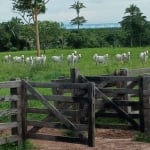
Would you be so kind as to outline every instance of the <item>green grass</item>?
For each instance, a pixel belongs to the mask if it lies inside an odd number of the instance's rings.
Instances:
[[[145,64],[142,64],[139,60],[139,53],[147,49],[149,50],[150,48],[95,48],[91,49],[81,49],[77,50],[77,52],[82,54],[82,57],[79,63],[74,66],[79,69],[80,73],[80,74],[88,76],[97,76],[107,74],[111,74],[116,70],[118,70],[122,68],[136,69],[137,68],[149,67],[150,62],[150,58]],[[15,64],[11,63],[9,64],[5,63],[2,61],[0,61],[0,82],[8,81],[12,78],[18,78],[25,79],[27,78],[32,81],[45,82],[51,82],[52,79],[55,79],[59,77],[59,76],[70,77],[70,68],[67,63],[66,61],[66,57],[67,55],[72,53],[74,51],[72,50],[52,49],[50,50],[46,50],[47,61],[45,65],[43,67],[42,65],[32,66],[32,67],[25,64]],[[130,51],[131,53],[131,61],[128,63],[123,64],[116,62],[115,58],[115,54],[120,53],[127,52]],[[93,55],[96,53],[100,54],[98,55],[103,55],[107,53],[109,54],[109,59],[107,64],[100,64],[96,66],[93,60]],[[30,56],[34,56],[36,55],[36,51],[22,51],[20,52],[14,52],[0,53],[0,60],[2,60],[4,56],[5,55],[9,53],[13,56],[18,56],[23,54],[26,56],[24,57]],[[53,55],[59,55],[61,54],[65,55],[64,56],[64,61],[60,64],[62,65],[55,64],[50,61],[50,57]],[[44,116],[42,115],[40,116],[36,114],[31,114],[27,117],[30,119],[35,118],[33,119],[41,120]],[[7,89],[0,89],[0,95],[2,96],[9,95],[9,90]],[[32,101],[34,102],[29,103],[30,106],[35,107],[43,107],[40,102],[36,102]],[[10,104],[6,103],[0,103],[0,109],[4,109],[10,107]],[[50,89],[38,89],[41,93],[46,95],[46,94],[51,92]],[[121,123],[120,122],[120,120],[103,120],[103,123],[113,122],[113,121]],[[10,120],[7,118],[0,118],[0,121],[5,121]],[[101,120],[97,120],[97,122],[101,122]],[[9,149],[13,150],[12,148]],[[0,149],[1,150],[1,146]]]
[[[82,57],[79,63],[74,66],[79,69],[81,74],[86,75],[94,75],[109,74],[113,72],[117,69],[124,68],[138,68],[149,67],[150,61],[150,60],[144,64],[142,64],[139,60],[139,53],[144,50],[150,48],[95,48],[91,49],[80,49],[76,51],[79,51],[77,52],[82,54]],[[11,64],[4,63],[0,61],[0,73],[1,71],[0,77],[0,81],[7,81],[13,78],[17,77],[24,78],[28,77],[30,80],[37,81],[49,81],[58,77],[59,76],[69,76],[70,74],[70,68],[67,63],[66,61],[66,57],[67,55],[72,53],[74,51],[72,50],[52,49],[46,51],[47,61],[45,65],[43,66],[39,66],[41,65],[31,67],[25,64],[17,64],[9,63]],[[118,53],[126,52],[128,51],[132,52],[131,53],[131,60],[129,63],[121,64],[117,62],[114,58],[115,54]],[[94,53],[99,53],[97,54],[102,55],[108,53],[109,55],[109,60],[107,64],[101,64],[96,66],[94,62],[92,56],[93,58]],[[64,56],[64,61],[60,64],[62,65],[55,64],[50,61],[50,57],[53,55],[59,55],[61,54],[65,55]],[[35,56],[37,52],[33,51],[23,51],[19,52],[12,52],[10,53],[12,56],[24,54],[26,58],[26,56]],[[6,53],[0,53],[0,59],[1,61],[3,59],[4,55],[8,54],[8,52]]]
[[[14,143],[4,145],[0,145],[0,150],[35,150],[39,149],[28,140],[26,140],[23,145],[24,146],[19,147]]]
[[[134,139],[134,140],[144,142],[148,142],[149,144],[150,140],[150,133],[137,133]]]

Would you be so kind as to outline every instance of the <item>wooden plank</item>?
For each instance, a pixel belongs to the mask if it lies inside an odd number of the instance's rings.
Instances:
[[[114,100],[113,98],[113,102],[120,106],[132,106],[136,107],[134,106],[139,107],[140,104],[139,101],[135,101],[123,100]],[[107,103],[108,106],[110,104],[111,106],[111,103]]]
[[[107,81],[109,83],[119,81],[127,81],[125,82],[130,81],[138,81],[138,77],[134,77],[124,76],[85,76],[85,79],[92,82],[98,82]],[[79,77],[80,78],[82,78],[81,74]]]
[[[95,125],[97,129],[98,128],[109,129],[134,129],[133,126],[125,124],[97,124]]]
[[[139,94],[139,90],[138,89],[134,89],[122,88],[113,89],[111,88],[99,88],[99,90],[100,90],[104,93],[109,94],[107,93],[120,94],[134,94],[138,95]]]
[[[21,81],[19,80],[17,81],[10,81],[0,82],[0,88],[14,88],[21,87]]]
[[[28,137],[27,138],[37,139],[44,140],[56,141],[67,142],[81,144],[87,144],[88,143],[87,139],[84,139],[76,137],[72,137],[58,136],[45,135],[41,134],[30,134],[26,136]]]
[[[32,108],[27,108],[26,111],[27,109],[27,113],[31,113],[42,114],[49,114],[49,113],[48,109]],[[65,115],[69,116],[73,116],[78,113],[79,115],[79,110],[71,110],[63,109],[59,109],[60,112]]]
[[[21,96],[20,98],[20,95],[12,95],[10,96],[0,96],[0,102],[14,101],[16,101],[20,100]]]
[[[23,81],[24,85],[28,90],[29,91],[36,97],[39,98],[46,108],[48,108],[49,112],[51,113],[51,112],[64,124],[70,129],[76,131],[76,133],[78,136],[84,138],[82,139],[86,138],[80,131],[79,133],[79,129],[70,121],[63,115],[53,106],[40,94],[34,89],[33,88],[30,84],[25,81]],[[73,84],[71,86],[73,89]]]
[[[85,102],[88,101],[88,98],[79,96],[68,96],[58,95],[54,95],[46,96],[48,95],[43,95],[43,97],[49,101],[53,101],[64,102],[70,103],[68,102],[72,103],[76,102],[80,102],[81,100]],[[32,95],[27,95],[27,99],[30,100],[40,100],[38,98]]]
[[[16,122],[12,122],[8,123],[0,123],[0,130],[2,130],[12,128],[18,127],[19,124]]]
[[[63,82],[67,83],[71,83],[71,79],[69,78],[65,78],[59,79],[60,78],[56,79],[52,79],[51,82],[54,82],[65,83]]]
[[[115,112],[96,112],[95,115],[96,118],[103,117],[107,117],[118,118],[119,116],[119,114]],[[132,118],[136,119],[140,117],[140,114],[138,113],[128,113],[128,116],[129,114]]]
[[[52,88],[67,89],[87,89],[87,85],[84,83],[54,83],[40,82],[30,82],[32,81],[28,82],[32,87],[45,88]]]
[[[20,137],[16,135],[13,135],[9,136],[5,137],[7,136],[4,137],[0,137],[0,145],[11,143],[16,142],[20,140]]]
[[[0,117],[5,116],[16,115],[18,113],[18,109],[9,109],[5,110],[1,110],[0,113]]]
[[[100,88],[103,88],[108,85],[108,81],[105,81],[101,82],[97,85],[99,89]]]
[[[135,76],[147,74],[150,74],[150,68],[139,68],[137,69],[128,69],[128,76]]]
[[[66,129],[67,129],[65,125],[64,125],[60,122],[52,122],[38,121],[27,121],[28,126],[34,126],[44,128],[42,127],[51,128]],[[87,131],[88,127],[88,125],[86,124],[75,124],[78,128],[80,131]]]

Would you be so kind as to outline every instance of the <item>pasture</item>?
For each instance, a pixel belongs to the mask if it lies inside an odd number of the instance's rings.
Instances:
[[[46,50],[45,54],[47,58],[46,63],[45,65],[39,64],[31,66],[24,63],[12,63],[14,62],[9,63],[3,62],[3,59],[5,55],[11,54],[13,56],[11,57],[16,56],[25,55],[25,57],[30,56],[34,56],[36,55],[36,51],[28,51],[14,52],[0,53],[0,66],[1,64],[0,70],[1,74],[0,75],[0,82],[9,80],[12,78],[17,78],[15,77],[24,78],[28,78],[29,80],[36,81],[51,81],[52,79],[56,79],[57,77],[62,76],[69,77],[70,75],[70,66],[68,66],[66,59],[67,55],[72,53],[73,49],[68,50],[68,49],[64,50],[60,49],[52,49],[50,50]],[[144,63],[140,62],[139,56],[140,52],[142,52],[146,50],[149,50],[148,46],[147,48],[101,48],[85,49],[81,49],[77,50],[77,53],[81,53],[82,57],[79,63],[76,63],[74,67],[79,68],[81,74],[89,76],[95,76],[113,73],[115,70],[119,70],[121,68],[130,68],[134,69],[139,68],[149,67],[150,62],[149,58],[148,61]],[[131,53],[131,58],[130,62],[127,62],[123,64],[118,62],[115,59],[115,55],[118,53],[122,53],[127,52],[130,51]],[[108,62],[106,64],[102,64],[96,65],[94,61],[93,60],[93,56],[96,52],[99,55],[104,55],[107,53],[109,56]],[[56,55],[61,55],[62,53],[64,57],[63,60],[62,64],[57,64],[53,62],[51,62],[51,56]],[[43,116],[31,114],[27,117],[31,119],[34,118],[40,119],[44,117]],[[40,106],[42,107],[39,102],[30,102],[30,106],[38,107]],[[2,95],[6,95],[10,92],[9,90],[1,89],[1,93]],[[3,103],[0,107],[2,109],[9,107],[7,102],[5,106]],[[41,91],[43,95],[46,92],[50,93],[49,88],[47,92],[45,89]],[[2,118],[0,119],[5,120],[7,121],[7,118]],[[43,52],[41,49],[41,54],[43,54]]]
[[[65,77],[69,76],[70,72],[70,66],[68,66],[66,59],[67,55],[72,53],[74,49],[51,49],[46,51],[45,55],[47,56],[46,63],[45,65],[39,65],[41,64],[30,66],[29,65],[22,63],[4,63],[3,60],[4,56],[10,54],[13,56],[19,56],[23,54],[25,57],[30,56],[34,56],[36,55],[36,51],[28,51],[10,52],[0,53],[0,73],[0,81],[7,81],[13,78],[19,77],[20,78],[29,78],[30,80],[37,81],[49,81],[58,77],[59,76],[65,76]],[[78,64],[77,62],[74,67],[79,68],[81,74],[86,75],[99,75],[110,74],[117,70],[121,68],[133,68],[131,69],[149,67],[150,65],[150,60],[149,58],[147,62],[143,63],[140,61],[139,56],[140,52],[150,49],[149,47],[145,47],[147,48],[100,48],[78,49],[76,53],[80,53],[82,56]],[[127,62],[123,64],[116,61],[115,58],[115,54],[120,53],[128,52],[129,50],[131,53],[131,58],[130,62]],[[108,62],[105,64],[98,64],[97,66],[93,60],[93,56],[96,52],[99,55],[103,55],[107,53],[109,55]],[[51,61],[51,56],[56,55],[60,55],[63,54],[63,60],[61,64],[57,64]],[[43,50],[41,50],[41,54],[43,54]]]

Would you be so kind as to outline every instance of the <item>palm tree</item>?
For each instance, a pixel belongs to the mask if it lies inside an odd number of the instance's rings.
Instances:
[[[72,4],[70,8],[72,8],[76,10],[77,16],[77,17],[71,20],[71,24],[73,25],[77,25],[78,29],[79,32],[79,26],[82,25],[84,24],[82,23],[84,23],[88,20],[84,20],[86,19],[82,16],[79,16],[80,12],[80,9],[85,8],[86,8],[83,3],[82,3],[78,1],[76,1],[73,5]]]
[[[139,38],[139,41],[136,43],[139,43],[140,42],[141,44],[141,35],[144,31],[144,27],[146,23],[145,17],[146,19],[145,15],[144,17],[140,10],[136,5],[132,4],[131,4],[129,8],[126,8],[125,13],[126,14],[130,14],[128,15],[123,17],[123,20],[120,22],[123,28],[126,32],[130,38],[130,45],[131,47],[135,44],[134,41]]]

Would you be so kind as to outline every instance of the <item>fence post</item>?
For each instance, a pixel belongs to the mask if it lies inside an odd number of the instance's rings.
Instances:
[[[88,107],[88,125],[89,123],[88,127],[89,125],[88,132],[88,145],[91,146],[95,146],[95,84],[91,82],[90,84],[89,82],[88,95],[89,100]]]
[[[22,86],[21,89],[22,87],[22,98],[21,96],[22,102],[22,109],[21,107],[22,111],[22,135],[23,141],[26,140],[27,130],[27,109],[26,111],[27,107],[27,91],[23,84],[23,82],[21,82]]]
[[[77,68],[73,68],[70,70],[71,82],[74,83],[78,83],[79,82],[78,78],[79,74],[79,70]],[[81,103],[77,104],[79,103],[74,103],[72,107],[73,109],[78,110],[80,111]],[[80,117],[77,111],[75,118],[73,119],[77,122],[75,123],[79,123],[80,121]],[[72,96],[77,96],[79,91],[78,89],[74,89],[72,92]]]
[[[141,131],[148,132],[150,132],[150,92],[149,94],[150,86],[150,76],[143,76],[143,80],[141,84],[140,100],[141,103],[143,103],[139,106],[143,107],[139,110],[141,110],[140,114],[143,115],[139,118],[141,118]]]
[[[75,68],[72,68],[71,71],[70,75],[71,73],[71,79],[72,83],[77,83],[78,82],[79,70]]]
[[[120,69],[120,76],[128,76],[128,69],[126,68],[122,69]],[[124,106],[123,108],[126,112],[130,113],[132,110],[131,111],[131,106]],[[127,86],[127,82],[123,81],[125,82],[122,82],[121,88],[126,88]],[[129,95],[128,94],[124,94],[123,99],[125,100],[129,100]]]
[[[20,146],[23,144],[22,131],[22,116],[21,118],[22,111],[21,107],[22,103],[21,98],[17,101],[11,101],[11,108],[14,109],[18,109],[18,114],[16,114],[11,116],[11,120],[12,122],[16,122],[18,123],[18,127],[12,128],[11,130],[11,134],[14,135],[18,135],[19,137],[19,141],[18,139],[17,145]],[[10,88],[10,94],[13,95],[18,95],[20,98],[22,93],[21,88],[21,80],[20,82],[20,87],[12,88]],[[14,81],[19,80],[21,79],[12,79],[9,81]]]

